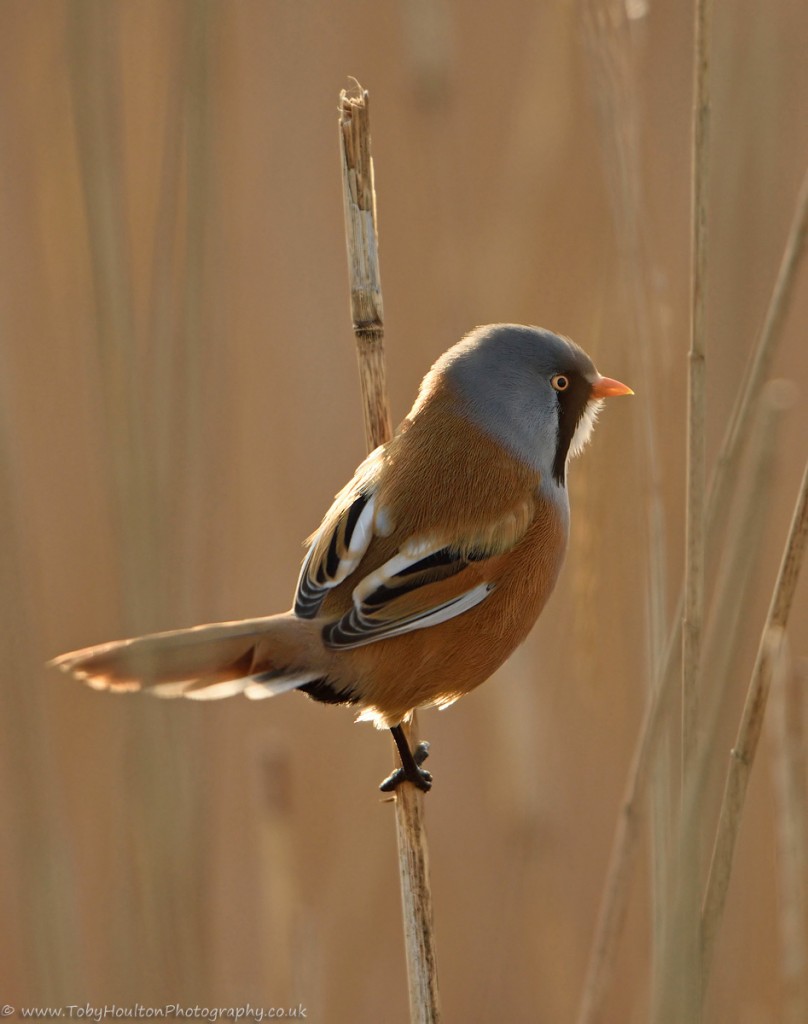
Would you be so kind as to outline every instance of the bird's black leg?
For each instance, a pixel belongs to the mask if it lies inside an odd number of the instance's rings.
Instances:
[[[424,792],[428,792],[432,784],[432,774],[420,767],[429,755],[429,744],[424,741],[420,742],[413,753],[410,749],[408,742],[400,724],[390,729],[398,749],[402,767],[397,769],[380,784],[380,790],[387,792],[394,791],[404,780],[409,781]]]

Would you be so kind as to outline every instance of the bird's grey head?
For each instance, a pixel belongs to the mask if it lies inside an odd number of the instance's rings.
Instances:
[[[479,326],[444,354],[432,370],[441,373],[454,389],[470,419],[500,442],[517,457],[540,472],[544,482],[565,486],[567,458],[579,453],[588,441],[602,401],[592,391],[601,378],[585,352],[571,341],[539,328],[508,324]]]

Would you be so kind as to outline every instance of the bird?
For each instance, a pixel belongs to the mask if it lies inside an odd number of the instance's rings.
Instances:
[[[620,381],[602,376],[583,349],[565,337],[531,325],[493,324],[475,328],[438,358],[422,381],[414,405],[390,439],[366,456],[308,540],[290,611],[260,618],[203,625],[93,646],[58,656],[50,663],[99,690],[144,691],[157,696],[209,700],[239,695],[259,700],[297,689],[320,703],[353,706],[361,719],[392,732],[402,764],[379,787],[388,793],[407,780],[426,793],[432,785],[432,774],[422,767],[430,747],[424,742],[411,749],[403,728],[416,708],[445,708],[489,678],[527,636],[552,593],[564,561],[569,535],[568,464],[586,446],[604,399],[634,392]]]

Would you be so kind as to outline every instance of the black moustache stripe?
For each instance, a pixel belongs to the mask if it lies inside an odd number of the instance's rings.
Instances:
[[[592,393],[592,385],[586,378],[577,373],[569,373],[568,377],[570,384],[566,391],[557,393],[558,409],[558,434],[555,458],[553,464],[553,478],[561,486],[565,486],[566,461],[571,443]]]

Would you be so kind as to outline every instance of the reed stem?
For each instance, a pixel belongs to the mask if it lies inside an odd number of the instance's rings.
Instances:
[[[371,450],[390,439],[392,431],[386,386],[383,344],[384,320],[379,266],[376,201],[369,121],[369,93],[356,83],[354,89],[341,91],[339,123],[346,239],[350,279],[351,313],[356,342],[368,446]],[[407,781],[396,788],[395,803],[404,931],[409,987],[411,1024],[440,1024],[440,1010],[428,852],[423,809],[423,794]],[[417,731],[416,714],[404,730],[411,747]]]
[[[808,465],[807,463],[765,625],[761,637],[736,741],[731,753],[702,912],[702,974],[706,985],[711,964],[715,941],[722,918],[749,777],[759,742],[771,680],[788,618],[808,537]]]
[[[680,591],[673,617],[673,625],[644,714],[626,782],[614,835],[587,971],[578,1024],[593,1024],[602,1017],[604,1000],[617,955],[618,941],[627,908],[630,884],[646,797],[661,736],[673,703],[681,645],[677,640],[683,605],[683,595]],[[808,236],[808,174],[807,170],[800,189],[775,283],[760,332],[714,468],[708,494],[706,512],[708,543],[713,540],[718,525],[724,521],[740,463],[754,420],[754,405],[783,334],[783,329],[804,255]]]

